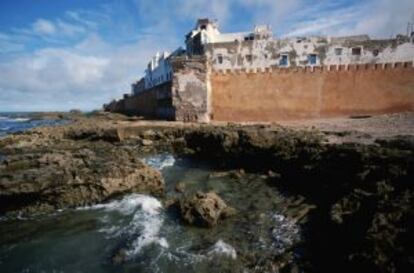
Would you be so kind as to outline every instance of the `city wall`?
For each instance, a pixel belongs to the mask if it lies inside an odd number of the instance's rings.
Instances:
[[[294,119],[298,119],[385,113],[391,112],[414,111],[414,69],[412,61],[405,63],[375,64],[347,65],[280,69],[248,70],[244,69],[238,70],[233,69],[213,71],[210,76],[212,92],[211,96],[212,114],[212,119],[218,121],[274,121]]]
[[[149,118],[174,119],[174,112],[171,106],[171,82],[167,82],[165,83],[139,93],[138,95],[132,96],[125,96],[122,100],[114,101],[109,104],[104,106],[105,110],[107,111],[131,115],[144,116]]]

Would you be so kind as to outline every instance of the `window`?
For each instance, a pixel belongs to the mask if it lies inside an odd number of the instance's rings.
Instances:
[[[308,64],[312,65],[316,65],[317,63],[317,55],[315,54],[309,54],[308,57]]]
[[[222,64],[223,62],[223,57],[220,53],[217,58],[219,64]]]
[[[279,62],[279,65],[282,66],[287,66],[288,64],[288,55],[281,55]]]
[[[373,56],[378,56],[379,54],[379,50],[378,49],[374,49],[373,52]]]
[[[200,29],[201,27],[201,30],[206,30],[207,28],[207,26],[205,25],[201,25]]]
[[[339,56],[342,55],[343,51],[343,49],[341,48],[335,48],[334,53],[335,51],[335,55]]]
[[[356,48],[352,48],[352,55],[355,56],[360,56],[362,51],[361,47],[354,47]]]
[[[248,62],[252,62],[252,58],[253,60],[252,55],[248,54],[247,56],[246,54],[246,59]]]

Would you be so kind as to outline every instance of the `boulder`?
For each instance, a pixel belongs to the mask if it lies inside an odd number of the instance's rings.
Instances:
[[[203,227],[212,227],[216,225],[220,219],[224,219],[229,217],[235,214],[235,209],[227,205],[216,193],[212,192],[205,193],[199,192],[193,195],[183,197],[180,201],[180,209],[182,218],[187,224]]]

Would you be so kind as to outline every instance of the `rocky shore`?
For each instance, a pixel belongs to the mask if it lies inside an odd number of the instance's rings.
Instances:
[[[409,134],[401,135],[380,135],[353,131],[310,128],[272,124],[189,124],[141,121],[127,117],[104,114],[97,114],[87,117],[79,115],[71,117],[72,123],[61,126],[40,128],[0,138],[0,213],[26,215],[99,203],[126,193],[138,192],[162,196],[166,188],[161,174],[136,158],[140,154],[167,151],[197,160],[213,162],[222,173],[237,178],[246,172],[258,174],[267,179],[270,184],[286,194],[286,204],[285,215],[304,226],[304,239],[285,254],[258,266],[262,271],[277,272],[383,272],[411,272],[414,268],[414,253],[410,239],[413,235],[414,219],[413,199],[414,195],[414,136]],[[203,226],[214,226],[220,218],[225,218],[228,208],[222,199],[212,193],[200,194],[182,200],[179,205],[187,223],[199,223]],[[301,258],[294,261],[290,258],[298,253]],[[209,212],[210,204],[219,210]],[[407,113],[408,120],[414,115]]]

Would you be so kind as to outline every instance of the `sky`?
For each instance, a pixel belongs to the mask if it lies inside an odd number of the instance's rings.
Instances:
[[[270,24],[275,37],[289,37],[309,35],[330,35],[335,36],[361,34],[368,34],[373,38],[391,38],[400,33],[406,34],[407,23],[414,20],[414,0],[111,0],[0,0],[0,112],[13,111],[63,111],[72,109],[91,110],[100,108],[102,104],[121,97],[123,93],[129,93],[131,84],[142,76],[149,59],[158,51],[173,50],[184,45],[184,36],[194,27],[196,19],[207,17],[218,20],[222,32],[232,32],[250,30],[257,24]]]

